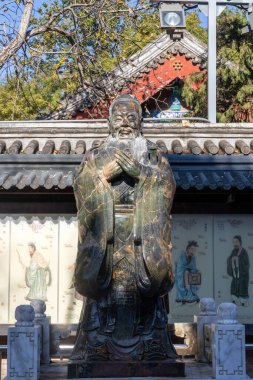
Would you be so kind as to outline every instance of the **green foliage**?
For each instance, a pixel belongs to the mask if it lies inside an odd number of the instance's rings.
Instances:
[[[68,8],[52,25],[61,29],[61,33],[52,29],[29,38],[25,47],[11,62],[11,68],[3,79],[0,88],[0,120],[34,119],[41,113],[48,113],[57,108],[62,97],[67,93],[71,93],[83,85],[92,87],[96,89],[97,84],[96,80],[143,47],[161,33],[158,11],[148,0],[97,0],[92,8],[75,7],[75,18],[73,12],[68,10],[69,6],[74,4],[85,5],[91,3],[86,0],[54,0],[49,3],[45,1],[36,12],[29,29],[31,32],[35,28],[46,26],[54,14],[64,7]],[[245,15],[239,11],[225,10],[217,20],[217,43],[219,60],[217,73],[218,115],[218,120],[224,122],[247,120],[253,109],[253,39],[252,34],[242,36],[241,29],[246,23]],[[207,117],[207,104],[206,75],[204,71],[186,78],[182,90],[182,97],[193,115]],[[198,12],[189,12],[186,20],[187,30],[202,42],[207,43],[207,30],[202,27]]]
[[[158,12],[150,4],[149,0],[130,1],[126,0],[98,0],[90,7],[90,1],[84,0],[54,0],[49,3],[44,1],[33,18],[29,30],[31,31],[39,27],[45,27],[56,13],[66,6],[66,11],[52,23],[53,28],[42,33],[36,34],[29,40],[24,52],[20,51],[18,56],[13,61],[11,71],[0,88],[0,119],[32,119],[42,111],[45,113],[57,108],[63,93],[70,93],[83,86],[90,87],[96,90],[99,85],[96,80],[105,74],[156,37],[160,32]],[[75,8],[69,9],[74,4],[79,4]],[[61,29],[60,34],[55,28]]]
[[[73,81],[64,80],[57,75],[53,75],[49,76],[41,73],[41,74],[33,78],[27,82],[22,79],[10,78],[6,84],[0,86],[0,120],[18,120],[33,119],[37,118],[39,113],[49,113],[59,106],[59,101],[64,94],[72,92],[74,90]]]
[[[201,22],[200,20],[199,13],[195,11],[189,12],[186,18],[186,29],[193,35],[202,42],[207,43],[207,30],[201,26]]]
[[[196,73],[186,78],[184,84],[182,88],[182,97],[191,111],[190,114],[193,116],[206,117],[207,113],[207,104],[206,81],[206,73]]]
[[[253,110],[253,72],[252,68],[253,60],[253,39],[252,34],[242,34],[242,29],[246,24],[246,19],[244,13],[235,10],[227,9],[217,18],[217,51],[218,55],[217,76],[217,118],[219,122],[248,121],[251,117]],[[198,116],[207,117],[207,95],[206,80],[205,76],[195,74],[186,80],[182,91],[182,95],[187,105],[191,110],[191,115]]]
[[[130,22],[122,35],[122,41],[121,46],[122,56],[126,58],[130,56],[145,46],[150,42],[156,38],[161,32],[160,26],[160,22],[158,12],[146,13],[143,12],[140,16],[138,21],[138,28],[137,25],[134,29]]]

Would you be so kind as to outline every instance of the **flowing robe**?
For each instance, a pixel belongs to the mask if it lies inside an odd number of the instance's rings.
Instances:
[[[233,249],[233,250],[227,261],[227,271],[228,275],[232,277],[231,286],[231,294],[237,297],[248,298],[249,296],[248,290],[249,278],[249,269],[250,267],[248,253],[243,247],[240,251],[240,253],[238,249]]]
[[[27,300],[32,300],[37,299],[45,301],[47,300],[47,287],[50,281],[50,270],[48,264],[44,258],[39,252],[35,251],[32,257],[29,265],[26,269],[25,278],[26,284],[30,289],[28,294],[26,297]]]
[[[166,295],[172,287],[174,282],[171,259],[171,237],[170,214],[175,188],[175,184],[167,158],[155,145],[141,136],[134,140],[133,146],[129,148],[130,152],[141,165],[141,172],[139,180],[135,180],[132,186],[132,201],[126,198],[124,207],[129,207],[133,214],[128,220],[130,234],[133,238],[122,243],[125,254],[125,264],[117,271],[114,258],[116,246],[117,214],[117,202],[112,184],[103,177],[103,167],[114,159],[116,149],[126,149],[124,144],[120,146],[114,138],[110,137],[102,146],[87,153],[80,167],[74,182],[74,189],[78,213],[79,240],[74,279],[75,287],[78,292],[87,298],[86,306],[81,315],[77,342],[82,345],[87,338],[87,331],[90,331],[92,344],[96,346],[101,345],[101,336],[107,335],[106,341],[108,346],[109,336],[114,334],[113,341],[123,346],[136,347],[135,343],[140,340],[140,335],[151,336],[155,326],[159,325],[163,332],[166,327],[167,317],[162,296]],[[129,314],[129,328],[126,329],[126,322],[120,322],[118,316],[125,318]],[[119,294],[122,287],[124,296],[120,299],[112,300],[113,294]],[[126,183],[134,180],[124,173]],[[103,332],[98,339],[99,333],[93,334],[94,330]],[[112,294],[112,287],[117,287],[117,292]],[[132,289],[124,289],[123,282],[127,283],[127,287]],[[114,331],[125,330],[120,334]],[[110,352],[117,350],[113,346]]]
[[[199,298],[197,294],[198,286],[192,284],[187,286],[185,279],[186,273],[197,273],[198,271],[196,265],[196,260],[194,256],[187,258],[187,254],[184,250],[179,257],[175,267],[175,284],[177,291],[176,302],[198,302]]]

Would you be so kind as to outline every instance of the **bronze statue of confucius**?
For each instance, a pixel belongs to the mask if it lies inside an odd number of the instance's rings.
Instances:
[[[69,377],[99,376],[98,365],[87,367],[87,363],[104,363],[102,367],[108,376],[120,376],[119,369],[123,376],[130,376],[124,367],[118,367],[120,363],[138,363],[140,369],[140,363],[161,362],[177,357],[167,331],[167,312],[166,305],[167,295],[174,283],[171,259],[171,236],[170,215],[175,189],[175,184],[167,157],[156,145],[143,137],[141,132],[142,118],[141,106],[135,98],[129,95],[121,95],[112,104],[110,108],[109,125],[110,133],[102,145],[87,152],[74,181],[74,190],[78,211],[77,215],[78,219],[79,239],[74,280],[76,290],[87,299],[81,315],[75,346],[72,355],[72,363],[79,363],[78,370],[69,370]],[[132,376],[150,373],[132,366]]]

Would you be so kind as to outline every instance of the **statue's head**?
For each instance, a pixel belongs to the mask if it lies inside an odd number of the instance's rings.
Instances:
[[[142,110],[140,104],[135,97],[127,94],[123,94],[116,98],[111,105],[109,111],[109,123],[110,131],[116,138],[121,139],[131,139],[137,137],[140,133],[141,129],[142,115]]]

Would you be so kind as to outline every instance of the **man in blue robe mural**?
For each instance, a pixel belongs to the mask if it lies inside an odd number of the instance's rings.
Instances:
[[[175,268],[175,278],[176,292],[176,302],[181,302],[182,304],[189,303],[199,302],[199,298],[197,293],[199,286],[201,282],[201,275],[199,271],[196,266],[196,260],[195,256],[197,249],[198,245],[196,241],[189,241],[186,247],[186,251],[182,251],[176,263]]]
[[[233,246],[234,248],[231,253],[227,260],[227,274],[232,277],[231,286],[230,290],[232,298],[232,302],[237,304],[239,306],[247,306],[248,304],[249,292],[248,294],[249,276],[249,270],[250,266],[248,254],[246,250],[242,246],[242,239],[240,235],[236,235],[233,239]]]

